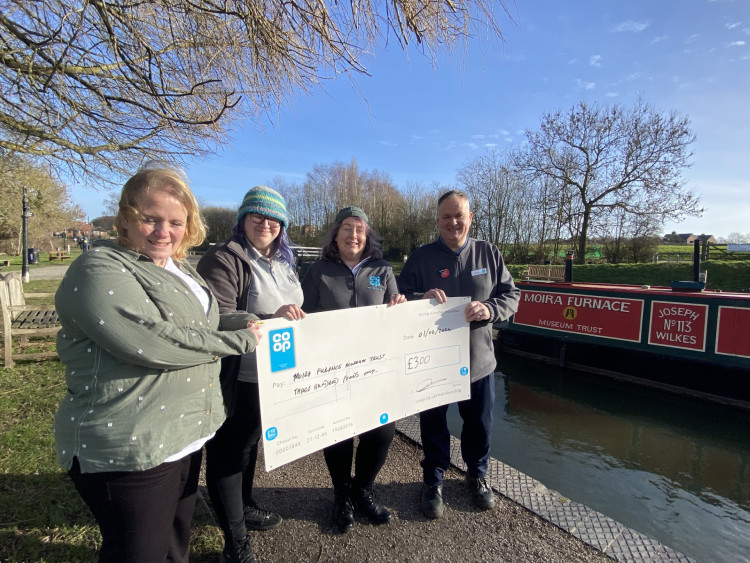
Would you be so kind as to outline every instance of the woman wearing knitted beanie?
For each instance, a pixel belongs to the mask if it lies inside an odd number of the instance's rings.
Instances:
[[[247,192],[239,209],[233,236],[209,249],[200,261],[197,268],[217,298],[220,312],[249,311],[261,318],[285,317],[293,321],[306,316],[301,308],[303,295],[294,267],[294,259],[287,234],[288,218],[285,201],[279,193],[269,187],[257,186]],[[222,554],[222,561],[246,563],[255,561],[247,529],[266,531],[281,523],[281,515],[259,508],[251,497],[261,428],[256,360],[255,353],[226,358],[222,364],[221,381],[228,418],[206,447],[206,479],[211,501],[225,536],[225,548]]]

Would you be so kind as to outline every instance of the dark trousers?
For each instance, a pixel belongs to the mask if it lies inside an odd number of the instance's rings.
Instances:
[[[372,486],[378,473],[385,463],[390,446],[395,434],[395,423],[388,423],[359,435],[359,442],[354,463],[354,479],[351,474],[354,451],[354,438],[348,439],[328,447],[324,449],[324,457],[334,486],[342,485],[350,483],[356,488],[368,488]]]
[[[247,532],[244,520],[244,505],[253,504],[252,491],[258,452],[258,443],[262,432],[260,411],[258,383],[237,382],[235,413],[225,421],[216,434],[206,445],[206,481],[211,501],[227,542],[244,538]]]
[[[457,403],[459,413],[463,421],[461,436],[461,451],[469,477],[485,477],[488,468],[491,432],[495,394],[495,377],[491,374],[471,384],[471,398]],[[419,413],[424,456],[421,462],[424,482],[429,485],[442,484],[444,473],[450,465],[450,436],[446,416],[449,405],[445,405]]]
[[[190,527],[195,505],[202,454],[198,451],[178,461],[162,464],[146,471],[119,472],[81,473],[77,458],[69,473],[79,494],[92,511],[98,523],[103,539],[99,557],[99,562],[187,562],[189,558]]]

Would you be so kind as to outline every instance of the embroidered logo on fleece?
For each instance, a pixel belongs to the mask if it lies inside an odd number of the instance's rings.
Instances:
[[[381,277],[379,276],[374,275],[369,277],[369,289],[378,290],[382,290],[384,289],[381,283]]]
[[[438,272],[441,278],[444,279],[448,278],[450,275],[450,270],[447,268],[445,268],[438,271]]]

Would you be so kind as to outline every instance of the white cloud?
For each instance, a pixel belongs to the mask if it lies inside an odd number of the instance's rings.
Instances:
[[[734,29],[740,26],[741,24],[741,22],[731,22],[733,23],[729,23],[725,24],[725,27],[728,29]]]
[[[604,94],[606,96],[604,97],[612,98],[619,97],[619,93],[610,91],[609,91]]]
[[[637,80],[641,78],[641,74],[636,72],[632,73],[617,81],[613,83],[616,84],[621,84],[627,82],[632,82]]]
[[[581,79],[576,79],[576,85],[580,88],[584,89],[585,90],[590,90],[595,88],[596,84],[595,82],[591,82],[585,81]]]
[[[600,61],[602,57],[600,56],[602,55],[592,55],[589,59],[589,65],[597,67],[601,67]]]
[[[741,47],[746,45],[746,42],[744,41],[735,41],[730,43],[730,46],[735,47]]]
[[[660,35],[662,36],[658,36],[654,37],[651,41],[651,44],[656,44],[665,41],[669,39],[669,35]]]
[[[640,32],[645,30],[650,26],[650,22],[646,21],[641,22],[632,20],[628,20],[614,26],[612,30],[614,32]]]

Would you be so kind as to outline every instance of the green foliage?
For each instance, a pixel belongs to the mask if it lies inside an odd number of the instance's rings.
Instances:
[[[230,237],[234,227],[237,223],[237,210],[232,208],[209,206],[201,209],[201,213],[207,228],[207,237],[203,246],[207,248],[210,243],[218,243]]]

